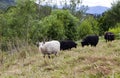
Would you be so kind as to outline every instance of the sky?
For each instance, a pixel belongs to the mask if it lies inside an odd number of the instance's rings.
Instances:
[[[85,5],[90,7],[93,6],[103,6],[111,8],[109,7],[111,7],[111,3],[112,3],[117,0],[82,0],[82,5]],[[52,3],[51,0],[45,0],[44,2],[46,3],[47,1],[50,5],[50,3],[59,5],[65,2],[65,0],[57,0],[52,0]],[[38,2],[40,0],[37,0],[37,4]],[[68,0],[66,0],[66,1],[70,1]],[[43,4],[44,4],[44,3],[43,2]]]

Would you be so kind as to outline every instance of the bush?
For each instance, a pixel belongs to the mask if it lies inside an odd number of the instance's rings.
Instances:
[[[78,28],[77,32],[78,30],[78,38],[80,39],[86,36],[86,35],[93,34],[98,34],[99,32],[98,33],[98,28],[97,24],[98,24],[96,20],[92,17],[89,17],[83,21],[78,27],[77,30]]]
[[[44,37],[46,37],[48,39],[64,39],[65,37],[65,33],[63,25],[63,23],[61,23],[61,21],[57,19],[58,18],[54,15],[50,15],[50,16],[43,19],[41,25],[44,29],[42,35],[43,33]]]
[[[87,35],[92,33],[92,29],[90,25],[89,25],[87,21],[86,21],[82,22],[83,23],[79,26],[78,27],[78,38],[80,38],[80,39],[86,36]]]
[[[117,23],[115,27],[116,28],[111,28],[110,27],[109,32],[113,32],[115,35],[116,39],[120,39],[120,23]]]
[[[77,38],[77,27],[78,19],[71,14],[68,10],[54,10],[51,14],[51,15],[43,19],[40,25],[40,26],[45,27],[45,29],[43,33],[45,32],[45,36],[49,39],[58,39],[56,40],[65,39],[69,39],[76,40]]]

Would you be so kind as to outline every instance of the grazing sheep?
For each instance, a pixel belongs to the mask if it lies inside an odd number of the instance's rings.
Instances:
[[[49,41],[44,43],[45,42],[40,42],[39,45],[39,49],[42,53],[43,55],[44,53],[44,59],[46,54],[47,54],[50,59],[50,55],[52,54],[56,54],[55,55],[60,51],[60,42],[55,40],[51,40],[53,41]]]
[[[104,35],[104,40],[105,38],[106,42],[113,41],[115,39],[115,35],[111,32],[106,32]]]
[[[74,47],[76,48],[77,45],[74,41],[70,40],[62,40],[64,41],[60,41],[60,50],[66,50],[70,49]]]
[[[87,45],[96,46],[99,40],[99,37],[96,35],[88,35],[90,36],[86,36],[82,41],[81,43],[83,48],[85,45],[89,46]]]

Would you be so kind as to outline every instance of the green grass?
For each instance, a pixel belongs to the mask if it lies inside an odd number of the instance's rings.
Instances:
[[[118,40],[114,40],[116,41],[106,43],[104,40],[101,40],[96,47],[86,46],[84,48],[79,45],[77,48],[73,48],[72,50],[61,51],[57,56],[57,57],[53,55],[53,58],[49,59],[47,58],[43,58],[42,54],[38,50],[38,48],[34,46],[24,47],[24,49],[21,49],[20,52],[12,53],[14,54],[9,54],[4,52],[0,54],[0,78],[120,78],[120,41]]]

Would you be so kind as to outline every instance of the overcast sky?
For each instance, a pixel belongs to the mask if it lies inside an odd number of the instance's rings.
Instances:
[[[86,5],[86,6],[106,6],[106,7],[111,7],[111,3],[112,3],[117,0],[82,0],[82,5]],[[57,5],[60,5],[60,3],[64,3],[65,0],[52,0],[53,2],[52,3],[57,4]],[[51,0],[45,0],[46,2],[45,3],[48,2],[48,3],[51,3]],[[37,0],[37,4],[39,0]],[[66,0],[67,1],[67,0]],[[68,0],[69,1],[69,0]]]

